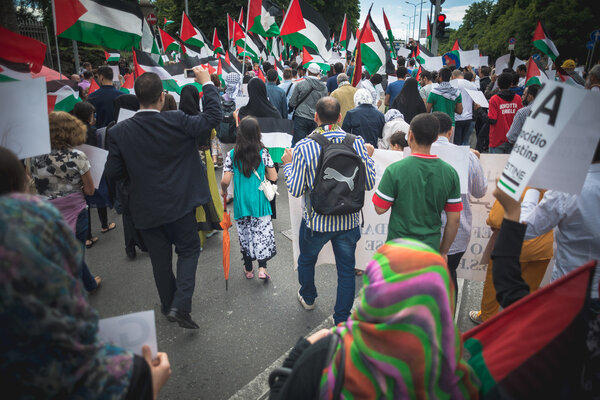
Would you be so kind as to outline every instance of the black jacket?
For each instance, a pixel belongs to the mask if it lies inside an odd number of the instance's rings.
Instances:
[[[118,180],[129,178],[129,206],[136,228],[147,229],[163,225],[179,219],[199,205],[208,203],[211,199],[205,169],[201,161],[196,143],[200,141],[206,141],[210,136],[211,131],[223,118],[219,95],[214,85],[203,85],[203,113],[191,117],[180,111],[170,111],[161,113],[154,111],[143,111],[111,128],[108,145],[109,153],[105,167],[105,173],[110,179]]]
[[[366,143],[371,143],[376,149],[378,144],[378,139],[382,138],[382,133],[385,122],[385,118],[383,114],[371,104],[362,104],[347,112],[342,125],[342,129],[348,133],[363,137]]]

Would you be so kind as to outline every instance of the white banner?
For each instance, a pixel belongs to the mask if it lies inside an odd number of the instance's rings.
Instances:
[[[495,183],[506,163],[509,155],[499,154],[481,154],[481,162],[488,181],[488,192],[482,199],[472,199],[471,206],[473,218],[471,240],[457,271],[460,278],[484,281],[486,269],[486,265],[480,265],[481,257],[491,234],[491,230],[485,222],[494,201],[493,190]],[[371,201],[375,190],[365,192],[365,203],[363,210],[364,225],[361,229],[361,238],[357,244],[356,259],[356,268],[364,270],[376,250],[386,241],[389,218],[389,212],[378,216]],[[297,261],[299,253],[298,234],[304,207],[304,198],[294,198],[288,192],[291,223],[293,255],[293,265],[297,270]],[[385,169],[394,162],[401,160],[403,156],[401,152],[377,149],[372,157],[375,162],[376,174],[376,189]],[[335,264],[335,259],[330,242],[320,252],[316,265],[327,264]]]
[[[103,341],[112,343],[136,354],[142,357],[142,346],[147,345],[151,348],[152,358],[156,358],[157,350],[157,340],[154,310],[134,313],[109,318],[100,319],[98,325],[98,337]]]

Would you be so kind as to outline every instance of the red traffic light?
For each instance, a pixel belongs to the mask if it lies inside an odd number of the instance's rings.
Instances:
[[[445,23],[446,19],[446,15],[444,14],[439,14],[437,18],[437,21],[440,23]]]

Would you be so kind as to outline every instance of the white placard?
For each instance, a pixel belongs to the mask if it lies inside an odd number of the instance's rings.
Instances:
[[[425,61],[422,65],[422,67],[428,71],[437,71],[444,67],[442,57],[440,56],[433,57],[429,57],[421,53],[420,55]]]
[[[108,65],[111,69],[113,72],[113,77],[112,81],[115,82],[119,83],[119,79],[120,71],[118,66],[114,65]]]
[[[130,118],[136,114],[136,111],[131,110],[123,108],[122,107],[119,111],[117,123],[118,123]]]
[[[485,108],[489,108],[489,104],[486,98],[485,97],[484,93],[478,90],[474,90],[466,89],[466,91],[473,101],[475,103],[479,105],[480,107]]]
[[[459,53],[460,57],[460,63],[461,67],[465,67],[469,65],[473,67],[479,67],[480,65],[480,61],[479,50],[475,49],[477,50],[460,51]]]
[[[98,147],[83,144],[75,148],[85,153],[91,165],[91,169],[90,169],[95,188],[97,189],[101,180],[104,171],[106,160],[109,152],[105,150]]]
[[[157,341],[154,310],[139,312],[110,318],[100,319],[98,326],[98,337],[103,341],[112,343],[136,354],[142,356],[142,346],[147,344],[150,348],[152,353],[152,357],[156,359],[157,351]]]
[[[403,47],[402,47],[397,50],[397,55],[402,57],[407,58],[410,56],[411,52],[411,50],[407,48]]]
[[[488,60],[488,56],[481,56],[480,58],[479,65],[482,66],[488,66],[489,61]]]
[[[521,130],[499,182],[499,187],[513,198],[518,200],[526,186],[560,191],[579,195],[600,137],[600,112],[600,93],[588,91],[580,87],[557,82],[549,81],[535,99],[532,107],[532,111]]]
[[[50,140],[46,86],[45,78],[37,78],[11,82],[0,83],[0,146],[7,148],[17,155],[18,159],[23,159],[49,153],[51,152]]]
[[[457,272],[460,278],[484,281],[487,266],[479,264],[491,234],[491,228],[485,223],[495,199],[492,194],[495,183],[506,163],[509,155],[501,154],[482,154],[480,159],[488,184],[488,191],[482,199],[471,199],[472,223],[471,239],[467,249],[462,259]],[[386,241],[389,218],[389,212],[382,215],[377,214],[372,203],[372,198],[375,190],[365,192],[365,201],[363,209],[364,221],[364,227],[361,227],[361,238],[357,244],[356,257],[356,268],[364,270],[376,250]],[[297,270],[297,261],[299,253],[298,234],[304,206],[303,198],[295,198],[288,194],[292,234],[293,264]],[[392,151],[376,149],[373,157],[377,175],[374,189],[376,189],[386,168],[391,164],[402,159],[402,153]],[[329,264],[335,264],[335,258],[331,244],[327,243],[320,252],[316,265]]]
[[[497,58],[495,64],[495,73],[498,77],[502,72],[503,70],[509,67],[510,58],[510,54],[507,54]]]
[[[452,166],[456,171],[459,177],[461,194],[465,194],[468,193],[468,183],[469,147],[467,146],[445,145],[434,143],[431,147],[430,153],[437,156],[444,161]],[[407,146],[404,150],[404,157],[411,155],[411,149]]]
[[[237,109],[239,110],[242,107],[246,106],[248,104],[249,98],[250,97],[244,96],[239,96],[235,98],[236,108]]]

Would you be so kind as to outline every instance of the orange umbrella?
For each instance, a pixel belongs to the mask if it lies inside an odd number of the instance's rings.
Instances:
[[[228,290],[228,283],[230,264],[230,240],[229,229],[232,225],[230,216],[227,210],[227,200],[225,195],[223,198],[224,212],[222,220],[220,223],[220,225],[223,230],[223,265],[224,273],[226,284],[226,290]]]

